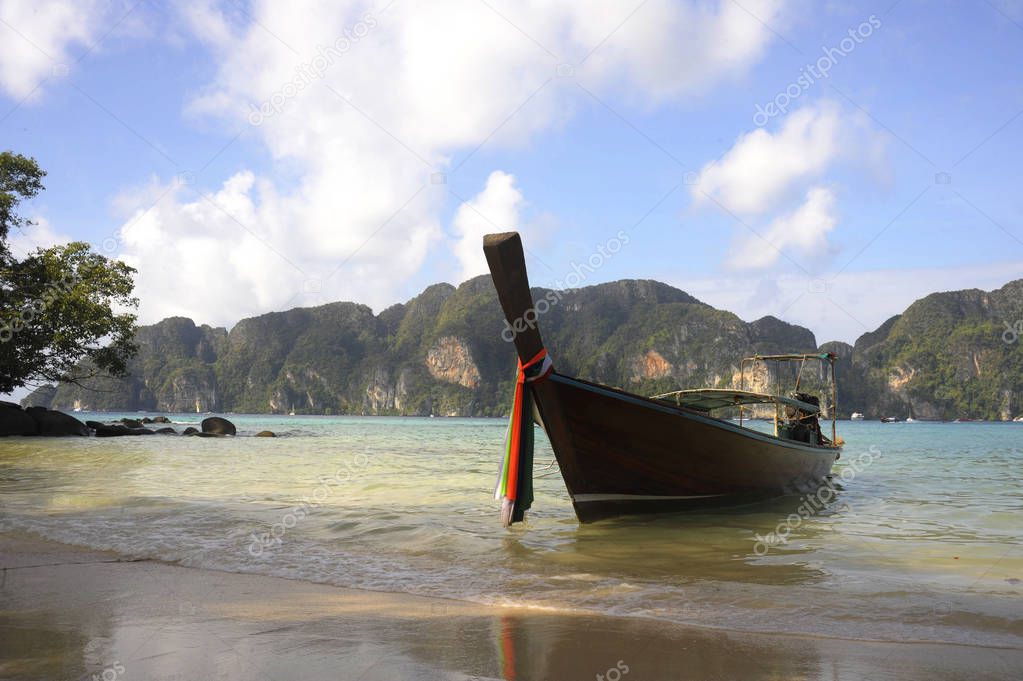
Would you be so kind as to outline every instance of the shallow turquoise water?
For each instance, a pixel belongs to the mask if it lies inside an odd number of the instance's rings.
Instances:
[[[821,497],[828,503],[796,497],[724,512],[632,518],[580,526],[556,468],[544,469],[553,456],[542,433],[537,438],[537,496],[527,524],[501,529],[491,491],[506,424],[502,420],[229,415],[241,434],[235,438],[9,438],[0,442],[0,530],[30,531],[60,541],[225,570],[263,573],[357,587],[558,609],[578,609],[687,622],[707,626],[877,639],[918,639],[1023,646],[1023,495],[1019,481],[1023,459],[1023,424],[839,423],[847,445],[835,472],[837,493]],[[243,437],[265,428],[283,435],[275,440]],[[181,428],[202,418],[193,414],[173,416]]]

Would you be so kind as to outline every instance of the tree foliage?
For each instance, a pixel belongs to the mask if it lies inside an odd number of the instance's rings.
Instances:
[[[7,243],[9,232],[12,228],[21,229],[31,224],[28,219],[17,214],[17,207],[20,202],[34,197],[43,190],[42,180],[46,173],[40,169],[35,160],[8,151],[0,152],[0,252],[5,258],[9,258]]]
[[[0,153],[0,393],[42,382],[76,382],[98,374],[123,375],[128,361],[137,349],[133,341],[136,317],[131,311],[137,306],[137,299],[132,298],[134,269],[119,261],[111,260],[91,251],[88,244],[79,242],[39,249],[20,258],[11,251],[8,240],[13,229],[29,234],[33,223],[19,213],[19,204],[42,192],[45,173],[33,159],[7,151]]]

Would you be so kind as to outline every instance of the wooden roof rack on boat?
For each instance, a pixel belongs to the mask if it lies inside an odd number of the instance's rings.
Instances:
[[[819,406],[788,397],[741,390],[725,389],[686,389],[655,395],[651,399],[673,402],[679,406],[700,411],[707,412],[722,408],[754,404],[780,404],[794,407],[808,414],[816,414],[822,410]]]

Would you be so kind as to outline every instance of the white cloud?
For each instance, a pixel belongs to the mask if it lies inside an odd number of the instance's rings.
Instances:
[[[530,15],[554,14],[555,21],[540,20],[548,26],[547,39],[563,54],[565,62],[574,63],[584,58],[597,44],[602,46],[590,55],[578,72],[583,79],[624,82],[642,98],[655,101],[702,91],[723,79],[740,75],[761,57],[773,35],[765,26],[784,27],[783,2],[775,0],[746,0],[741,4],[729,1],[717,3],[691,3],[668,0],[649,0],[630,16],[636,6],[612,0],[581,3],[570,0],[555,2],[532,2],[515,9],[523,21]],[[568,39],[559,43],[557,35],[561,30]]]
[[[234,38],[230,20],[221,9],[215,0],[191,0],[191,2],[183,3],[178,9],[185,21],[186,29],[203,42],[214,45],[224,45]]]
[[[3,46],[0,50],[0,89],[15,99],[37,99],[41,91],[39,86],[45,79],[63,74],[73,61],[69,53],[73,45],[87,45],[91,43],[113,3],[102,3],[97,0],[4,0],[0,5],[0,40]]]
[[[826,177],[831,171],[858,168],[882,184],[891,177],[885,140],[862,113],[842,111],[835,103],[825,100],[804,107],[789,114],[774,133],[762,128],[741,135],[720,160],[707,163],[699,173],[691,191],[695,206],[716,205],[728,213],[739,214],[744,222],[764,238],[758,238],[747,229],[739,229],[726,265],[734,268],[762,268],[775,264],[784,249],[793,249],[807,255],[823,255],[829,250],[827,236],[837,225],[835,193]]]
[[[834,191],[825,187],[814,187],[809,190],[803,203],[793,211],[775,219],[760,237],[746,231],[740,232],[740,240],[729,259],[729,266],[739,269],[754,269],[766,267],[774,263],[780,257],[782,249],[793,247],[802,253],[808,255],[820,254],[827,247],[827,234],[836,226]]]
[[[759,128],[741,136],[720,161],[708,163],[701,171],[692,191],[695,202],[701,203],[711,196],[729,210],[748,215],[761,214],[773,208],[799,183],[818,177],[836,160],[843,149],[840,143],[843,125],[848,125],[851,121],[843,120],[836,105],[826,102],[816,106],[805,107],[790,114],[775,134]]]
[[[23,228],[14,230],[10,232],[8,244],[13,255],[20,259],[41,248],[48,248],[56,245],[68,243],[74,240],[71,237],[57,232],[48,220],[40,216],[36,216],[31,219],[34,224]]]
[[[454,246],[455,253],[461,266],[459,280],[465,280],[489,272],[482,251],[482,240],[484,235],[491,232],[519,230],[520,209],[523,202],[523,196],[515,186],[515,176],[496,170],[489,177],[483,191],[459,207],[453,221],[454,230],[458,238]]]
[[[276,167],[287,168],[287,183],[242,169],[215,192],[217,206],[188,188],[174,188],[151,212],[139,218],[152,202],[152,187],[139,192],[130,210],[138,220],[123,227],[124,258],[137,267],[142,320],[151,321],[171,313],[189,314],[206,322],[229,323],[246,314],[329,300],[357,300],[378,307],[393,302],[430,256],[442,249],[454,255],[459,277],[480,272],[479,237],[494,224],[516,223],[522,198],[509,175],[495,172],[473,204],[488,219],[477,223],[462,209],[447,239],[438,216],[451,195],[431,178],[436,173],[456,174],[460,160],[482,143],[489,148],[520,144],[538,132],[563,122],[583,95],[573,82],[610,97],[624,93],[649,104],[696,93],[741,74],[762,55],[773,35],[762,23],[733,4],[650,0],[623,23],[634,8],[609,0],[584,5],[566,0],[472,3],[450,0],[385,5],[327,0],[307,3],[299,10],[286,3],[254,2],[241,17],[227,5],[203,2],[182,12],[181,24],[189,26],[217,60],[217,73],[188,106],[188,113],[223,120],[230,132],[247,128],[268,151]],[[781,22],[781,1],[747,0],[746,7],[765,21]],[[558,77],[558,64],[575,64],[573,79]]]
[[[241,318],[270,310],[342,299],[373,300],[373,282],[386,282],[394,270],[413,271],[420,267],[425,248],[413,240],[438,234],[437,224],[417,224],[401,213],[391,219],[392,230],[379,235],[361,248],[371,256],[345,263],[344,250],[357,251],[360,244],[347,244],[345,234],[326,228],[324,238],[311,240],[295,225],[304,214],[297,198],[279,196],[272,184],[245,170],[229,178],[215,194],[189,188],[177,182],[162,186],[147,186],[135,192],[137,207],[120,230],[121,259],[138,269],[136,292],[143,304],[144,321],[153,321],[171,315],[192,315],[205,322],[230,325]],[[131,200],[131,195],[123,195],[118,201],[122,206]]]

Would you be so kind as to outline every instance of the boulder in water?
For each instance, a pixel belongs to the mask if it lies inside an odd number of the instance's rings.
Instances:
[[[28,436],[38,434],[38,427],[36,421],[18,405],[10,402],[2,402],[0,405],[0,436],[17,435]]]
[[[123,418],[119,420],[125,427],[134,429],[141,428],[143,424],[143,422],[135,419]]]
[[[58,411],[50,410],[43,407],[30,407],[24,411],[36,422],[39,435],[48,436],[86,436],[90,434],[87,426],[76,418]]]
[[[236,430],[235,425],[226,419],[219,417],[210,417],[203,420],[201,424],[201,429],[203,433],[215,435],[236,435]]]
[[[156,434],[176,435],[177,431],[171,427],[163,427],[155,430]]]
[[[156,432],[147,428],[130,428],[122,424],[105,424],[91,421],[87,423],[95,432],[96,437],[109,437],[128,436],[151,435]]]
[[[197,434],[201,431],[193,427],[189,426],[183,431],[182,435],[188,436]]]
[[[161,423],[168,424],[172,422],[168,417],[162,415],[151,418],[153,423]]]
[[[96,437],[110,437],[128,435],[130,430],[120,424],[107,424],[91,421],[87,423],[94,431]]]
[[[87,424],[93,429],[96,437],[110,437],[131,435],[134,431],[121,424],[107,424],[91,421]]]
[[[255,437],[277,437],[273,431],[265,430],[256,434]]]

